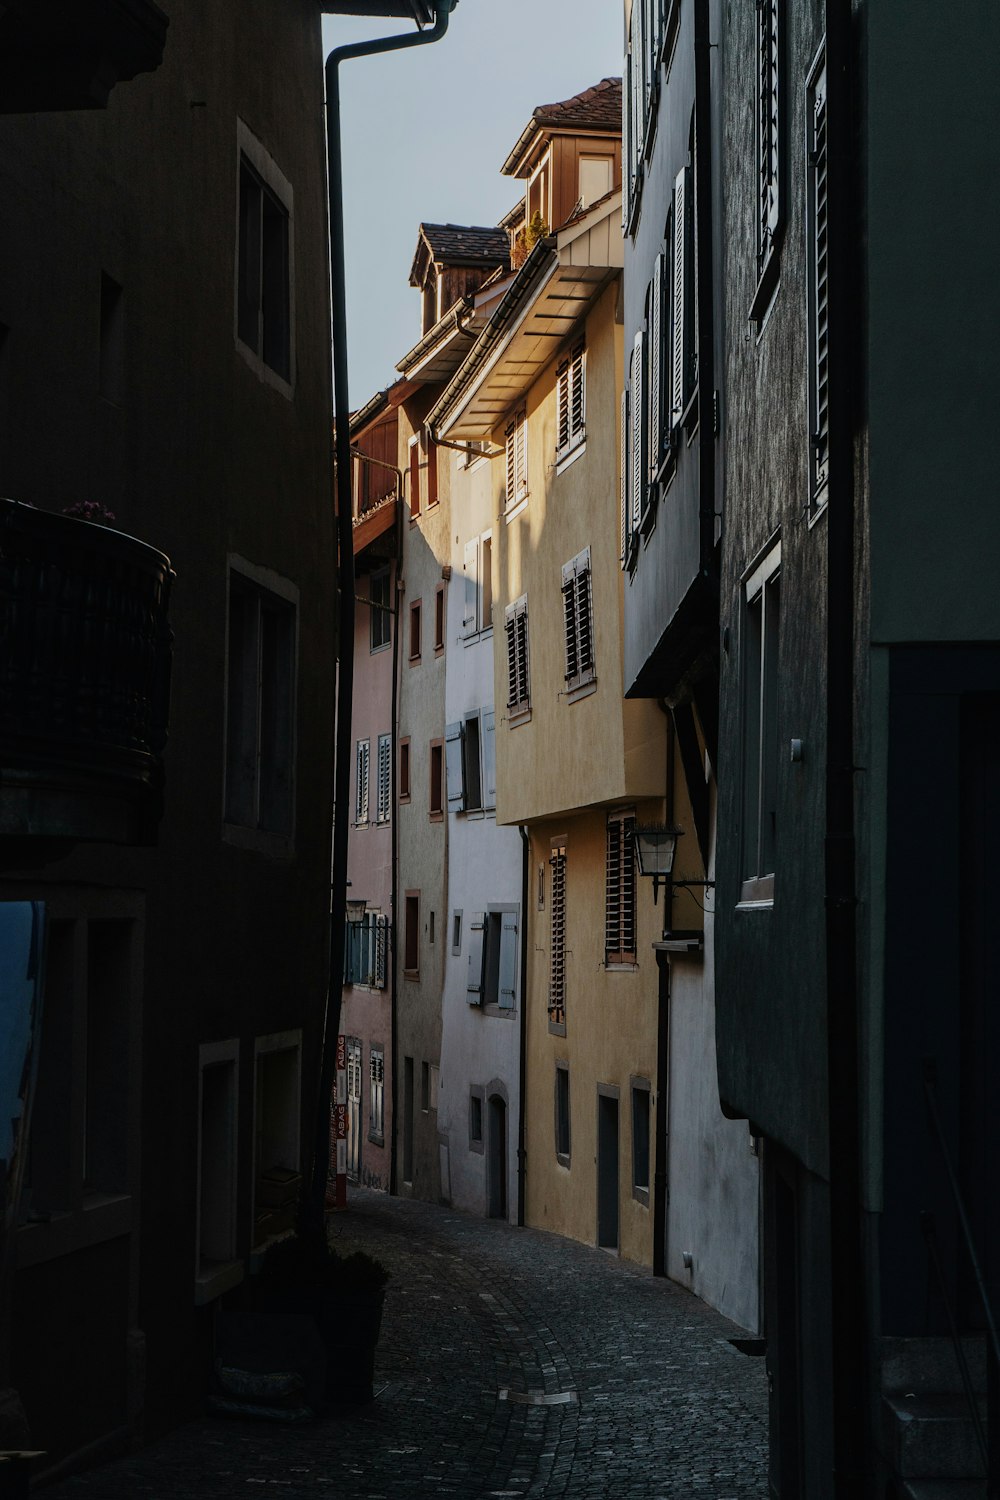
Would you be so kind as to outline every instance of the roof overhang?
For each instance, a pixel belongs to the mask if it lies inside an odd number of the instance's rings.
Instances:
[[[391,495],[360,517],[355,519],[352,524],[353,554],[357,557],[381,538],[392,531],[395,524],[397,505],[396,495]]]
[[[532,384],[610,282],[619,275],[624,262],[620,218],[621,195],[619,191],[534,250],[464,364],[427,418],[427,425],[440,437],[469,442],[486,438]]]
[[[74,0],[4,0],[0,5],[0,114],[106,107],[111,89],[161,65],[169,20],[154,0],[92,0],[85,6]]]

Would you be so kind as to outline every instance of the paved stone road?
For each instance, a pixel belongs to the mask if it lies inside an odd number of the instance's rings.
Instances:
[[[766,1394],[763,1360],[738,1353],[727,1341],[742,1332],[686,1292],[603,1253],[548,1234],[354,1190],[349,1211],[333,1220],[337,1246],[370,1248],[392,1269],[377,1365],[375,1404],[303,1428],[206,1418],[129,1457],[46,1489],[46,1500],[225,1500],[259,1495],[302,1500],[394,1500],[398,1497],[490,1497],[545,1496],[608,1500],[765,1500]]]

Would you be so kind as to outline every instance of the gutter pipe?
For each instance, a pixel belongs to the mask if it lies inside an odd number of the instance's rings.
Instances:
[[[530,841],[527,825],[521,825],[519,831],[522,843],[521,930],[520,980],[521,999],[519,1025],[518,1133],[517,1152],[517,1225],[522,1228],[525,1223],[526,1171],[526,1053],[527,1031],[527,950]]]
[[[868,1315],[861,1168],[859,984],[857,971],[854,722],[855,641],[854,560],[855,501],[854,432],[861,415],[854,401],[861,388],[860,334],[863,311],[857,249],[862,244],[857,182],[861,164],[857,120],[855,40],[851,0],[825,0],[828,102],[830,133],[828,192],[830,212],[829,304],[840,312],[830,322],[829,387],[830,474],[827,510],[826,780],[825,874],[830,1216],[831,1369],[834,1495],[840,1500],[872,1495],[873,1440],[868,1359],[871,1332]]]
[[[338,553],[338,647],[339,659],[335,748],[334,815],[331,881],[332,903],[329,974],[315,1122],[311,1179],[300,1210],[300,1230],[325,1239],[324,1214],[326,1185],[330,1162],[330,1106],[336,1074],[336,1048],[340,1024],[346,902],[352,722],[355,591],[352,522],[344,215],[339,67],[342,62],[433,43],[444,37],[456,0],[435,0],[435,23],[429,29],[342,46],[331,51],[325,62],[330,271],[331,286]]]

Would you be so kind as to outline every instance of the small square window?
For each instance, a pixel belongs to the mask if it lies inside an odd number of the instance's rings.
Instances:
[[[445,598],[445,586],[442,584],[437,586],[435,593],[434,638],[435,653],[439,654],[444,651],[445,643],[445,623],[446,619]]]
[[[240,342],[265,365],[287,383],[291,378],[290,237],[289,210],[245,154],[241,153],[239,171],[239,217],[237,331]]]
[[[430,779],[429,816],[433,819],[443,818],[444,776],[444,749],[442,740],[431,741],[430,750]]]

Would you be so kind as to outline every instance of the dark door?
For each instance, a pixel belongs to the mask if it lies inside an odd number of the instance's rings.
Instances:
[[[598,1204],[597,1242],[600,1247],[618,1250],[619,1246],[619,1106],[618,1099],[601,1093],[598,1097],[598,1171],[597,1194]]]
[[[403,1181],[409,1183],[413,1182],[413,1144],[414,1122],[414,1062],[412,1057],[404,1057],[403,1138]]]
[[[506,1220],[508,1216],[507,1199],[507,1110],[505,1101],[499,1095],[491,1095],[489,1100],[488,1181],[489,1205],[489,1216]]]

